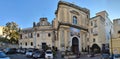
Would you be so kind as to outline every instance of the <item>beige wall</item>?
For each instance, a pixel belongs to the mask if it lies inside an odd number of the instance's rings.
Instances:
[[[119,38],[120,37],[120,33],[117,32],[120,31],[120,19],[115,19],[113,20],[113,24],[114,30],[113,28],[114,31],[113,38]]]
[[[120,54],[120,38],[115,38],[115,39],[112,39],[112,41],[110,41],[111,44],[110,44],[110,53],[112,51],[113,54]],[[111,45],[112,44],[112,45]],[[111,46],[112,46],[112,47]]]
[[[0,26],[0,36],[3,35],[3,26]]]
[[[20,43],[19,47],[23,46],[21,47],[23,48],[34,48],[35,45],[36,45],[36,48],[42,48],[42,43],[46,43],[47,45],[51,47],[54,46],[53,39],[54,41],[54,35],[53,30],[49,29],[49,26],[44,27],[46,26],[43,27],[45,28],[41,27],[36,27],[37,29],[37,31],[32,30],[34,31],[31,30],[34,28],[29,29],[32,31],[25,33],[21,33],[22,35],[22,39],[19,40],[19,45]],[[32,36],[32,38],[28,36],[32,33],[33,38]],[[31,46],[31,42],[33,42],[33,46]],[[50,33],[50,37],[49,38],[48,33]],[[39,34],[39,37],[37,37],[37,34]],[[27,47],[25,44],[27,41]],[[22,46],[21,44],[22,42]],[[46,31],[46,29],[47,29],[47,30]],[[36,43],[36,44],[35,44],[35,43]]]
[[[92,46],[94,44],[98,44],[99,47],[102,48],[102,44],[105,44],[106,40],[105,42],[106,38],[105,40],[106,36],[105,38],[105,23],[104,19],[100,16],[95,16],[97,17],[91,18],[90,22],[89,26],[90,24],[89,28],[90,27],[89,31],[90,33],[90,46]],[[95,42],[93,42],[93,39],[95,39]],[[92,21],[92,26],[91,24]],[[96,22],[96,27],[95,25]],[[91,33],[91,31],[92,31],[92,32]]]
[[[59,25],[58,23],[61,22],[61,23],[65,23],[73,25],[76,25],[86,29],[88,29],[89,21],[89,10],[88,13],[85,12],[81,10],[64,4],[59,4],[58,7],[59,5],[58,10],[56,14],[56,18],[54,19],[54,23],[53,21],[55,27],[53,28],[57,28],[57,25]],[[58,41],[55,42],[59,43],[56,45],[58,45],[58,49],[62,50],[66,50],[66,48],[68,45],[70,49],[71,46],[72,40],[73,37],[77,37],[78,36],[74,36],[70,37],[70,27],[72,26],[64,25],[60,25],[60,26],[58,32]],[[80,38],[78,38],[79,40],[79,50],[81,51],[82,46],[84,49],[88,46],[87,45],[85,42],[87,41],[87,34],[88,32],[81,29],[80,30]],[[77,24],[73,24],[73,16],[76,16],[77,18]],[[63,49],[61,45],[65,46],[64,47]],[[82,9],[81,6],[80,8]]]

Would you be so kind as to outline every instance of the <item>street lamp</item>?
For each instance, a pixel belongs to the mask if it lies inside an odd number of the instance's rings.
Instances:
[[[111,31],[110,29],[110,33],[111,39],[110,41],[111,45],[111,55],[113,55],[113,51],[112,42],[112,36]]]
[[[34,34],[34,48],[36,48],[36,34],[37,28],[34,28],[35,33]]]

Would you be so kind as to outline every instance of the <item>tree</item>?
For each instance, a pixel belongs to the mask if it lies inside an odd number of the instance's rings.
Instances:
[[[18,43],[19,35],[19,30],[18,25],[14,22],[10,22],[6,23],[6,25],[3,29],[3,33],[6,37],[7,38],[8,38],[11,43]]]

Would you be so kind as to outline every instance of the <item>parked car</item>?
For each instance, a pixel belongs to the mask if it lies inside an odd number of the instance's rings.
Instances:
[[[27,50],[25,55],[28,57],[32,57],[33,53],[33,50]]]
[[[105,53],[102,54],[102,59],[109,59],[110,58],[109,54]]]
[[[42,53],[40,53],[42,52],[38,50],[33,53],[33,58],[35,59],[40,58]]]
[[[21,50],[20,48],[20,53],[25,54],[27,49],[26,48],[22,48]]]
[[[20,53],[21,51],[22,50],[18,48],[17,51],[17,53]]]
[[[40,51],[38,50],[33,53],[33,57],[34,59],[41,58],[45,58],[45,52],[44,51]]]
[[[4,52],[0,51],[0,59],[9,59],[11,58],[7,56]]]
[[[46,50],[45,54],[45,58],[48,59],[53,59],[53,54],[52,50]]]
[[[7,48],[3,50],[5,51],[4,52],[7,54],[13,54],[17,52],[16,48]]]
[[[114,54],[113,59],[120,59],[120,54]]]

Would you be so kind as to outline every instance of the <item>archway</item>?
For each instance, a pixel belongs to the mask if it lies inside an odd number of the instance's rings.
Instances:
[[[73,37],[72,40],[72,51],[75,55],[76,54],[79,52],[79,41],[77,37]]]
[[[93,44],[91,48],[91,52],[98,53],[100,53],[101,49],[100,48],[97,44]]]

